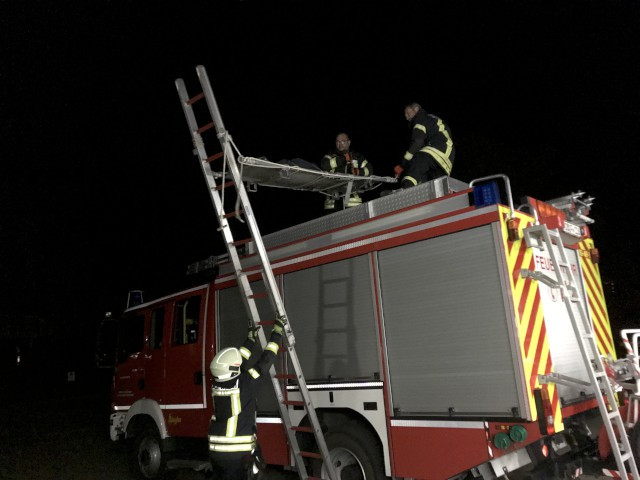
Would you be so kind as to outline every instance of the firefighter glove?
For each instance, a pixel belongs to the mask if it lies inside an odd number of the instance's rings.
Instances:
[[[253,341],[255,341],[258,337],[258,331],[259,331],[261,327],[259,326],[255,326],[257,327],[249,327],[248,336],[249,339]]]
[[[401,165],[397,165],[394,167],[394,171],[396,175],[396,177],[398,177],[403,173],[404,169]]]
[[[283,329],[284,323],[284,317],[278,317],[275,322],[274,329],[272,330],[276,333],[281,334]]]

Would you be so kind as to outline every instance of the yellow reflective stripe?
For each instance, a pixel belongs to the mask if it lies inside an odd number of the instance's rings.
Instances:
[[[331,198],[328,197],[325,201],[324,204],[324,209],[333,209],[335,205],[335,201]]]
[[[273,352],[273,353],[277,355],[279,350],[279,346],[277,343],[273,342],[270,342],[266,345],[265,350],[268,350]]]
[[[251,356],[251,351],[245,347],[241,347],[240,350],[241,356],[245,359],[249,359]]]
[[[247,435],[231,437],[223,436],[209,435],[209,443],[224,444],[238,444],[251,443],[256,440],[256,435]]]
[[[226,436],[231,437],[235,436],[237,429],[237,425],[238,417],[239,416],[235,415],[228,418],[227,423],[226,432]]]
[[[236,452],[251,451],[255,448],[255,444],[252,443],[250,444],[226,445],[212,444],[209,445],[209,450],[219,452]]]
[[[359,195],[355,194],[349,199],[347,206],[350,207],[357,206],[361,204],[362,203],[362,199]]]
[[[445,153],[444,151],[444,155],[448,160],[448,158],[451,153],[453,147],[453,143],[447,130],[446,129],[444,124],[441,119],[438,119],[438,120],[437,124],[440,132],[444,135],[446,139],[446,143],[447,147]],[[451,169],[451,167],[450,167],[447,173],[450,173]]]
[[[232,415],[236,416],[240,414],[241,410],[240,394],[239,393],[236,395],[232,395],[231,398],[231,409]]]
[[[248,373],[255,379],[259,378],[260,374],[254,369],[252,367],[249,371],[248,369]]]
[[[237,388],[225,389],[214,388],[213,391],[213,396],[228,396],[239,395],[241,389]]]
[[[414,155],[408,151],[407,151],[404,156],[404,159],[408,161],[412,159]]]
[[[418,184],[417,180],[414,178],[410,176],[406,176],[402,179],[405,180],[407,180],[411,182],[412,183],[417,186]]]
[[[426,147],[420,150],[420,151],[431,155],[445,171],[448,174],[450,174],[452,167],[451,160],[450,162],[449,158],[444,156],[443,152],[440,151],[432,147]]]
[[[422,131],[422,132],[426,134],[426,127],[424,125],[420,124],[416,124],[414,127],[414,129],[417,129]]]
[[[332,171],[336,169],[337,167],[337,158],[335,157],[331,157],[330,160],[330,164]]]

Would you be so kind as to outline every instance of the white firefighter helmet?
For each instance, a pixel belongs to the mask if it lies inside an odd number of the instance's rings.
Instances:
[[[217,353],[210,364],[210,369],[215,381],[222,382],[230,380],[236,377],[240,374],[240,368],[242,361],[242,357],[238,349],[233,347],[222,349]]]

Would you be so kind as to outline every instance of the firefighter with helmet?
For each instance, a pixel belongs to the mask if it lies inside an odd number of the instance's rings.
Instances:
[[[277,356],[282,335],[283,324],[282,319],[277,319],[270,336],[269,341],[260,357],[251,368],[246,368],[260,328],[250,328],[247,338],[240,348],[225,348],[217,353],[210,364],[210,370],[214,379],[212,391],[214,406],[214,413],[209,424],[208,435],[210,457],[213,469],[213,478],[217,480],[244,480],[255,477],[259,474],[256,435],[256,413],[257,407],[256,398],[258,389],[262,383],[258,380],[269,376],[265,374],[274,362]]]
[[[425,111],[417,102],[405,106],[404,115],[411,129],[411,142],[404,156],[402,163],[393,168],[397,178],[404,174],[401,184],[402,188],[412,187],[424,182],[446,175],[450,175],[455,155],[455,151],[449,127],[438,117]]]

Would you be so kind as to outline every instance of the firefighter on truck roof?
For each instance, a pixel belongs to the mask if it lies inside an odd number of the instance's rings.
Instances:
[[[402,188],[412,187],[424,182],[443,176],[451,174],[455,153],[450,128],[438,117],[425,111],[417,102],[405,106],[404,115],[411,129],[411,142],[402,162],[393,169],[397,177],[405,173],[401,183]]]
[[[336,137],[335,143],[336,148],[324,156],[321,161],[321,169],[333,173],[338,173],[355,175],[360,176],[370,176],[372,173],[372,167],[364,156],[360,153],[350,149],[351,141],[349,137],[346,133],[339,133]],[[324,204],[325,213],[331,213],[340,209],[333,197],[327,197]],[[350,197],[347,201],[347,207],[354,207],[362,204],[362,197],[357,193],[351,193]]]
[[[267,372],[276,359],[282,334],[282,320],[277,319],[267,344],[261,356],[250,369],[246,369],[253,349],[259,328],[250,328],[247,338],[240,348],[226,348],[217,353],[209,366],[214,379],[212,391],[214,406],[214,414],[210,422],[208,433],[210,457],[213,469],[213,478],[224,480],[246,480],[249,467],[253,476],[258,475],[256,448],[256,399],[257,391],[261,384],[260,379],[268,378]]]

